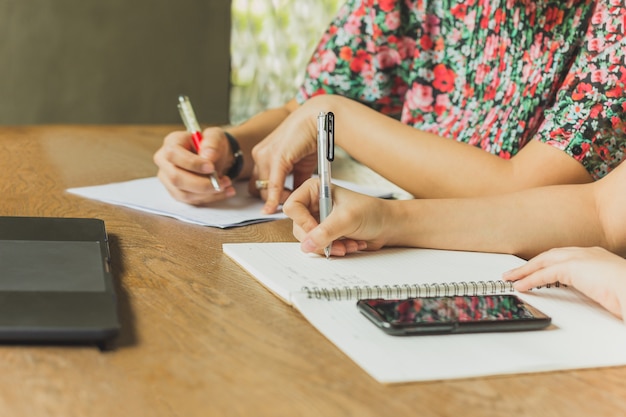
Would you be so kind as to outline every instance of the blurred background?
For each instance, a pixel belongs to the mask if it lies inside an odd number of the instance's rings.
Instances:
[[[230,114],[233,123],[238,123],[266,108],[279,106],[295,96],[296,90],[303,81],[305,68],[318,42],[331,20],[345,0],[232,0],[232,32],[231,47],[232,81]]]
[[[281,105],[293,96],[302,80],[305,66],[318,40],[343,0],[161,0],[105,0],[0,0],[0,124],[11,125],[59,123],[109,124],[180,123],[176,103],[178,94],[190,95],[200,122],[210,124],[235,124],[266,108]]]

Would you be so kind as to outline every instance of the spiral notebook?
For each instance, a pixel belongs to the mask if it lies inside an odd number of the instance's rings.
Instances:
[[[409,337],[388,336],[377,328],[358,312],[355,301],[360,298],[403,298],[419,295],[446,295],[514,292],[511,284],[499,280],[503,272],[523,264],[523,260],[512,255],[405,248],[391,248],[373,252],[362,252],[342,258],[327,258],[301,253],[298,243],[236,243],[223,245],[224,252],[273,293],[296,309],[327,338],[376,380],[383,383],[439,380],[610,366],[626,365],[626,328],[621,321],[575,290],[564,286],[538,289],[517,295],[552,317],[552,325],[546,330],[527,332],[467,334]]]

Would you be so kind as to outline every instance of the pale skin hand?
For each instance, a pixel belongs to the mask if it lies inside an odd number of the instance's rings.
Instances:
[[[575,287],[618,317],[626,318],[626,260],[602,248],[596,247],[586,248],[570,247],[549,250],[533,258],[523,266],[507,272],[503,275],[503,279],[514,282],[515,288],[520,291],[525,291],[535,287],[558,282]]]
[[[204,138],[201,145],[200,155],[196,155],[191,139],[191,135],[185,132],[173,132],[166,136],[162,146],[155,154],[153,158],[159,169],[158,176],[173,197],[181,201],[196,205],[208,205],[232,196],[236,192],[232,186],[232,179],[223,176],[225,171],[232,165],[233,159],[229,144],[221,128],[213,127],[203,131]],[[296,100],[291,100],[283,106],[267,110],[252,117],[245,122],[228,130],[236,139],[243,154],[243,168],[237,179],[247,179],[251,177],[254,163],[250,150],[262,139],[271,133],[294,110],[298,108]],[[222,192],[215,191],[207,174],[215,170],[221,175],[220,181]]]
[[[310,178],[317,164],[316,149],[315,106],[310,105],[302,110],[293,99],[282,108],[269,110],[252,118],[247,122],[233,129],[232,133],[237,139],[244,154],[244,169],[240,178],[249,178],[249,191],[251,195],[259,196],[267,200],[263,212],[274,213],[280,203],[284,202],[291,191],[283,188],[286,176],[292,172],[294,176],[294,186],[298,186],[306,179]],[[167,135],[162,146],[155,154],[153,158],[159,169],[158,176],[173,197],[180,201],[195,205],[207,205],[235,195],[231,180],[222,174],[233,162],[228,142],[221,128],[204,129],[200,152],[195,155],[191,134],[184,132],[173,132]],[[221,192],[215,191],[208,174],[215,171],[220,175]],[[255,188],[256,179],[269,179],[269,189],[260,191]],[[258,143],[258,137],[266,135],[264,140]]]
[[[293,173],[294,189],[312,176],[317,164],[317,130],[316,126],[317,114],[325,109],[319,106],[315,100],[309,100],[293,111],[289,115],[275,130],[253,148],[252,154],[255,164],[251,178],[249,188],[250,194],[260,196],[266,200],[263,211],[267,213],[274,213],[277,209],[278,205],[286,200],[291,191],[284,188],[285,179],[289,173]],[[270,180],[267,190],[258,191],[255,187],[255,179]]]
[[[154,155],[153,160],[159,169],[157,175],[168,191],[175,199],[190,204],[200,206],[209,204],[236,195],[230,179],[222,174],[223,170],[232,163],[232,157],[227,139],[220,128],[209,128],[204,131],[200,149],[196,155],[190,132],[180,131],[173,132],[167,135],[162,146]],[[213,186],[208,174],[218,172],[221,191],[216,191]]]
[[[310,179],[293,192],[283,206],[283,210],[293,221],[293,234],[301,243],[301,247],[304,252],[314,252],[320,254],[332,242],[331,256],[341,256],[361,250],[377,250],[389,243],[387,238],[389,234],[393,235],[394,218],[387,201],[353,192],[336,186],[332,188],[333,202],[333,209],[329,215],[322,224],[318,224],[319,214],[319,179]]]

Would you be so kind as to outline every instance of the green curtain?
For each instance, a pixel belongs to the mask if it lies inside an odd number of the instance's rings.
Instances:
[[[305,67],[319,39],[344,0],[232,0],[231,62],[231,94],[230,115],[231,123],[236,124],[265,109],[280,106],[293,97],[302,81]]]

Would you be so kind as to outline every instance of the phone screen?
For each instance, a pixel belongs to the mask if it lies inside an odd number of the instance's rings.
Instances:
[[[526,330],[544,328],[550,324],[550,318],[516,296],[511,294],[501,295],[478,295],[410,298],[401,300],[390,300],[378,299],[360,300],[357,305],[361,312],[377,325],[390,334],[424,334]]]

